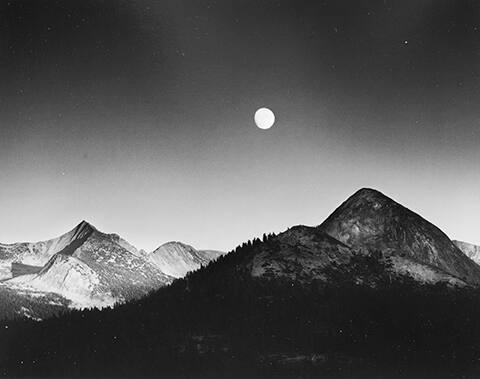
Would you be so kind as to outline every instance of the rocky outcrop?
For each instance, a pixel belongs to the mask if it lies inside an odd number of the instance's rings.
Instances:
[[[304,226],[295,226],[275,237],[274,241],[270,243],[263,243],[258,247],[258,251],[248,265],[251,269],[251,274],[256,277],[273,278],[282,277],[294,280],[307,281],[315,279],[325,279],[324,269],[331,265],[339,265],[348,263],[352,255],[352,251],[349,247],[316,228]]]
[[[338,208],[318,227],[321,230],[355,250],[378,250],[387,255],[396,256],[412,259],[416,262],[435,268],[470,284],[476,285],[480,284],[480,267],[469,258],[438,228],[417,214],[411,211],[378,191],[371,189],[361,189],[349,198]]]
[[[453,240],[453,243],[465,254],[476,263],[480,265],[480,246],[479,246],[469,243],[461,241]]]

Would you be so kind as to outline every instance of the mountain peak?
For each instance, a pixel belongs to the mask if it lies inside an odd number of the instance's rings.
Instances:
[[[364,187],[355,192],[351,197],[374,198],[378,197],[383,198],[387,197],[383,194],[383,193],[375,189],[371,188]]]
[[[472,284],[480,284],[480,268],[471,262],[453,243],[442,231],[422,217],[378,191],[364,187],[351,196],[332,213],[318,228],[353,249],[368,250],[378,250],[387,254],[406,258],[438,268],[449,274],[463,279]]]
[[[85,220],[82,220],[76,227],[76,229],[85,229],[83,228],[97,229],[94,226]]]
[[[92,225],[83,219],[72,231],[73,233],[73,239],[76,239],[84,237],[89,235],[95,231],[97,231],[97,229]]]
[[[323,223],[324,226],[339,217],[343,219],[348,218],[357,218],[361,216],[374,219],[378,213],[389,212],[396,210],[396,212],[403,213],[408,210],[394,200],[377,190],[370,188],[361,188],[343,202]]]
[[[178,246],[180,246],[187,249],[194,249],[193,247],[189,245],[179,241],[169,241],[165,243],[164,243],[157,248],[156,250],[163,247]]]
[[[377,204],[378,205],[383,205],[389,203],[395,203],[395,201],[390,198],[379,191],[371,188],[361,188],[352,195],[346,200],[344,204],[359,205],[364,205],[368,204],[373,205]]]

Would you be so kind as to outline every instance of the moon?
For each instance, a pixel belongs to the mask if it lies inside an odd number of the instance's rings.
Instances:
[[[269,109],[267,108],[260,108],[255,112],[254,119],[255,123],[257,127],[264,130],[269,129],[274,125],[275,121],[275,116],[273,112]]]

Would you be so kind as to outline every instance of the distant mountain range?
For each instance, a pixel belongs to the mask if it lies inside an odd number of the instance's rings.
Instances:
[[[222,252],[210,251],[197,251],[193,247],[177,242],[170,242],[149,253],[139,250],[116,234],[107,234],[101,232],[85,221],[83,221],[71,231],[55,239],[34,243],[0,244],[0,297],[2,289],[28,299],[35,298],[37,303],[49,304],[52,300],[50,295],[54,294],[64,298],[70,307],[77,308],[110,306],[116,303],[140,297],[150,291],[171,283],[174,278],[182,277],[189,271],[197,269],[220,256]],[[22,313],[34,316],[35,310],[23,305]],[[23,304],[21,300],[16,303]]]
[[[2,245],[3,267],[8,279],[0,287],[0,308],[11,320],[0,320],[0,373],[8,377],[157,377],[238,377],[363,377],[368,378],[479,377],[480,371],[480,267],[477,263],[479,248],[470,244],[450,240],[446,234],[422,217],[376,190],[363,188],[352,195],[318,226],[296,225],[277,235],[271,234],[248,241],[227,254],[198,250],[178,242],[169,242],[150,253],[136,249],[117,235],[104,234],[85,222],[58,239],[36,244]],[[49,316],[46,305],[57,311],[73,306],[109,305],[116,301],[123,303],[111,310],[76,310],[46,322],[36,323],[24,318],[43,319]],[[473,368],[472,375],[463,375]]]
[[[253,277],[270,280],[280,278],[304,282],[328,280],[328,272],[347,267],[352,258],[374,252],[380,253],[382,260],[389,263],[391,275],[407,275],[420,282],[429,283],[445,282],[457,286],[477,286],[480,282],[480,247],[463,242],[452,241],[438,228],[423,218],[376,190],[365,188],[356,192],[342,204],[318,227],[294,226],[276,236],[266,237],[237,262],[235,270],[243,270]],[[140,297],[151,291],[171,283],[174,279],[183,277],[190,271],[197,270],[222,256],[222,252],[210,250],[197,250],[191,246],[180,242],[167,242],[150,253],[138,249],[116,234],[104,234],[87,222],[83,221],[73,229],[56,239],[34,243],[0,244],[0,296],[15,299],[3,302],[15,304],[15,313],[35,317],[36,304],[79,308],[108,306]],[[5,304],[4,309],[14,307]]]

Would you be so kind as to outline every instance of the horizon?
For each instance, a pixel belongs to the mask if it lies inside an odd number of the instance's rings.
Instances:
[[[480,54],[480,17],[475,3],[449,0],[359,1],[234,0],[189,2],[143,0],[136,2],[121,0],[66,2],[20,0],[0,3],[0,19],[5,31],[0,38],[0,171],[3,180],[0,189],[0,242],[43,241],[86,219],[101,230],[117,233],[139,248],[152,250],[165,241],[178,240],[198,248],[228,251],[244,241],[297,224],[318,225],[345,199],[361,187],[375,188],[435,224],[451,238],[479,245],[480,183]],[[253,123],[256,110],[265,106],[275,113],[275,125],[262,131]]]
[[[440,227],[421,214],[389,196],[389,195],[377,189],[369,187],[361,187],[342,201],[321,221],[315,224],[308,224],[302,223],[289,225],[281,230],[271,230],[251,237],[239,242],[235,245],[227,249],[216,249],[208,246],[198,247],[188,241],[175,239],[166,240],[157,244],[157,245],[152,248],[146,248],[130,240],[120,233],[113,231],[106,230],[87,219],[83,219],[75,224],[74,226],[66,230],[51,237],[34,240],[19,240],[11,242],[0,241],[0,244],[29,243],[33,243],[45,241],[56,238],[74,229],[83,223],[86,223],[103,233],[110,234],[117,234],[138,249],[148,251],[146,252],[151,252],[161,246],[171,242],[178,242],[193,246],[196,250],[217,250],[225,252],[229,252],[233,250],[242,243],[255,238],[261,238],[263,234],[275,233],[276,234],[283,232],[292,227],[300,225],[311,226],[315,227],[321,224],[346,200],[358,192],[365,189],[377,191],[420,216],[430,222],[441,230],[453,241],[455,240],[472,244],[477,245],[475,242],[460,239],[451,236]]]

